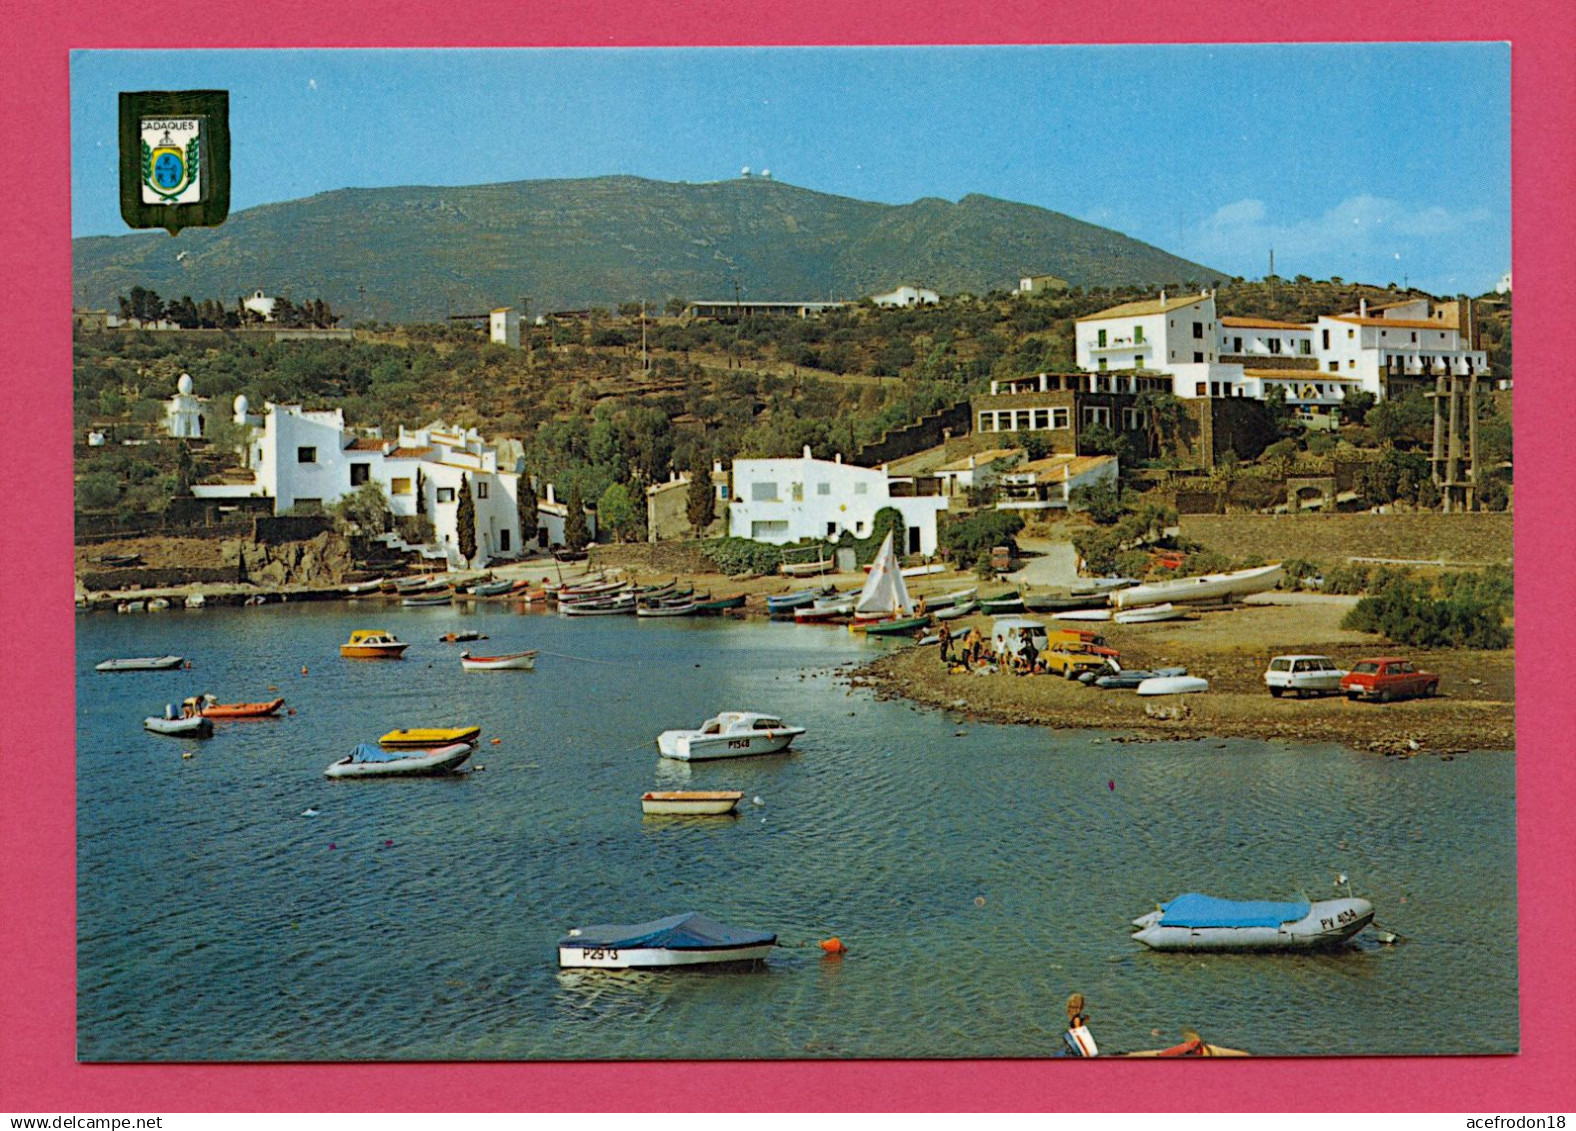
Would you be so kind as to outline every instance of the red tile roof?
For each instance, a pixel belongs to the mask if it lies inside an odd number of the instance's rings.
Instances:
[[[1272,329],[1305,330],[1311,331],[1314,327],[1310,324],[1282,322],[1265,319],[1234,317],[1221,317],[1220,322],[1223,327],[1257,328]]]

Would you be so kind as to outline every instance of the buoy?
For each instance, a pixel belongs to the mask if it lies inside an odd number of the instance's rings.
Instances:
[[[501,744],[501,738],[496,737],[490,740],[491,744],[496,745]]]
[[[301,669],[301,674],[305,675],[308,674],[308,667],[304,664]]]
[[[287,708],[286,714],[290,716],[295,716],[296,712],[294,708]]]
[[[840,955],[847,952],[847,947],[843,944],[839,938],[834,936],[819,943],[820,948],[826,953],[830,955]]]
[[[1115,787],[1114,780],[1108,780],[1108,788],[1110,791],[1114,791]]]
[[[269,691],[277,691],[278,689],[276,685],[270,685],[268,688]]]
[[[766,803],[758,794],[752,798],[752,805],[757,806],[762,806]]]
[[[193,752],[189,751],[186,751],[182,753],[183,760],[185,760],[193,758]]]
[[[977,907],[984,907],[986,904],[986,899],[982,896],[976,896],[974,902]]]
[[[192,669],[192,662],[189,660],[185,662],[184,667],[187,671]]]

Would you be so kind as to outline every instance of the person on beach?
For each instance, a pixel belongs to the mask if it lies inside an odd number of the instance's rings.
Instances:
[[[1033,642],[1031,630],[1026,627],[1020,630],[1022,643],[1020,653],[1024,663],[1024,670],[1026,674],[1033,674],[1039,653]]]
[[[943,664],[950,663],[951,634],[948,625],[944,623],[940,626],[938,635],[940,654]]]

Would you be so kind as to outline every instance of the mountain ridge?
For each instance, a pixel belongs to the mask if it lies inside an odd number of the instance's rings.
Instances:
[[[469,186],[347,187],[238,211],[219,229],[187,229],[175,242],[161,231],[73,239],[74,303],[113,309],[117,296],[138,284],[172,297],[233,299],[258,289],[300,300],[320,297],[355,320],[414,321],[531,302],[531,312],[645,301],[661,306],[669,298],[732,299],[785,300],[852,300],[909,282],[947,294],[1012,288],[1023,274],[1055,275],[1076,286],[1207,284],[1230,276],[1119,233],[1037,206],[970,192],[955,203],[934,196],[894,205],[839,196],[758,177],[706,182],[669,182],[622,174],[603,177],[515,181]]]

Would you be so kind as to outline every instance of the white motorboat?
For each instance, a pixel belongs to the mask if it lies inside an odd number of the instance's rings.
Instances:
[[[1110,599],[1112,606],[1123,609],[1172,602],[1200,601],[1243,596],[1272,589],[1281,579],[1283,571],[1279,563],[1254,568],[1143,584],[1112,593]]]
[[[146,717],[143,722],[145,729],[155,733],[171,736],[205,738],[212,736],[214,729],[212,721],[208,718],[200,715],[188,717],[175,716],[172,707],[167,707],[165,716]]]
[[[429,749],[387,749],[375,744],[361,743],[346,757],[330,765],[323,774],[329,778],[347,778],[436,775],[451,772],[468,759],[474,748],[470,742],[460,742]]]
[[[775,753],[786,749],[796,737],[805,733],[805,728],[786,724],[776,717],[753,712],[723,712],[692,730],[675,729],[662,732],[657,739],[659,753],[665,757],[687,761],[705,760]]]
[[[533,670],[538,650],[531,650],[526,652],[488,656],[474,656],[468,651],[461,651],[460,656],[463,670],[470,671],[513,670]]]
[[[1208,691],[1208,681],[1201,677],[1186,675],[1177,676],[1158,676],[1143,680],[1136,688],[1136,694],[1140,696],[1154,696],[1184,694]]]
[[[649,815],[725,815],[733,813],[743,795],[743,791],[655,791],[642,794],[642,812]]]
[[[1186,614],[1186,610],[1168,602],[1163,604],[1118,610],[1109,616],[1114,623],[1124,624],[1155,622],[1183,618]]]
[[[1372,922],[1375,912],[1370,901],[1352,897],[1310,903],[1306,898],[1291,902],[1229,900],[1188,892],[1131,922],[1137,929],[1132,938],[1153,949],[1189,951],[1212,950],[1305,950],[1337,946],[1349,940]]]
[[[637,924],[606,924],[573,929],[558,944],[559,967],[620,969],[634,967],[669,967],[719,963],[757,962],[766,959],[777,940],[773,933],[731,927],[714,921],[695,911]]]
[[[140,657],[105,660],[94,666],[96,671],[109,672],[167,670],[178,668],[183,662],[183,656],[167,655],[158,657]]]

